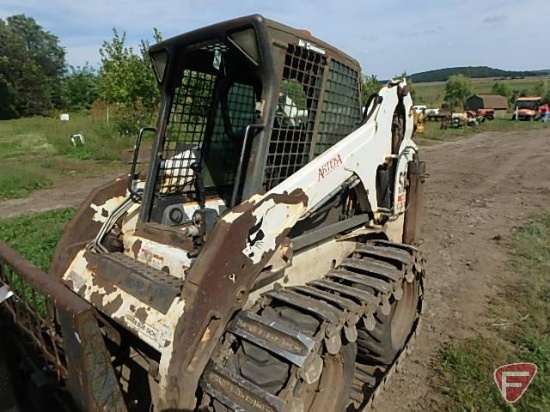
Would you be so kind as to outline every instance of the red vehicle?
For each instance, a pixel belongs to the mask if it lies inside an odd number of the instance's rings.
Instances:
[[[516,100],[515,107],[515,112],[513,116],[513,120],[535,120],[540,117],[540,109],[542,102],[542,97],[520,97]]]

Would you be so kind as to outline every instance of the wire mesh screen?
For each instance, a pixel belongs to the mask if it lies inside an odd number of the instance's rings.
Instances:
[[[274,122],[269,149],[264,182],[267,191],[269,190],[294,173],[310,161],[311,145],[320,96],[323,73],[326,63],[326,57],[303,47],[290,45],[287,50],[283,75],[283,80],[280,91],[276,117]]]
[[[351,68],[335,60],[331,60],[329,64],[329,70],[320,116],[321,114],[316,142],[314,149],[314,155],[316,156],[322,153],[338,142],[352,131],[359,125],[361,118],[361,107],[359,89],[359,73]]]
[[[0,305],[0,316],[5,310],[17,325],[15,333],[19,333],[18,337],[24,342],[30,341],[33,345],[39,349],[47,364],[50,371],[55,371],[59,380],[68,376],[67,365],[62,346],[61,332],[47,308],[47,301],[44,295],[38,292],[14,270],[8,265],[0,260],[0,286],[8,285],[14,295],[9,298]]]
[[[247,84],[233,83],[227,92],[227,107],[221,108],[221,101],[217,103],[211,139],[209,139],[209,146],[205,153],[205,186],[215,186],[222,198],[229,194],[234,184],[242,146],[247,126],[255,122],[255,109],[256,99],[254,87]]]
[[[158,181],[157,193],[163,195],[181,193],[192,190],[194,182],[194,172],[191,166],[196,162],[200,162],[200,153],[203,140],[206,130],[209,116],[212,109],[212,98],[215,80],[215,76],[207,73],[202,73],[192,70],[184,70],[182,82],[175,92],[167,128],[162,156],[163,160]]]

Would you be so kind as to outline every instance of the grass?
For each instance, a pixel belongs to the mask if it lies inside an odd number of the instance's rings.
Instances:
[[[45,212],[38,214],[7,219],[0,219],[0,239],[47,273],[53,257],[54,250],[62,235],[66,224],[72,217],[76,211],[73,207]],[[42,316],[46,316],[46,301],[43,295],[34,291],[18,274],[12,271],[8,265],[0,275],[0,279],[5,279],[14,293],[21,298],[32,308]]]
[[[492,88],[495,83],[506,83],[510,86],[512,90],[526,90],[529,94],[541,80],[550,78],[542,76],[534,78],[514,79],[499,80],[492,78],[488,78],[472,79],[472,90],[474,94],[492,94]],[[443,102],[445,94],[445,82],[431,82],[427,83],[415,83],[414,87],[416,95],[414,100],[416,104],[423,104],[432,107],[439,107]]]
[[[64,208],[45,212],[37,214],[29,215],[6,219],[0,219],[0,239],[32,262],[43,270],[48,271],[53,257],[53,253],[56,246],[63,233],[65,225],[72,217],[76,210],[73,208]]]
[[[511,264],[514,270],[514,278],[504,283],[504,293],[493,302],[490,311],[497,317],[506,320],[493,325],[486,337],[480,336],[446,346],[440,353],[435,365],[439,373],[436,385],[444,396],[446,404],[440,409],[452,411],[496,411],[503,410],[528,411],[550,411],[550,212],[536,217],[530,224],[515,231],[508,242],[511,254]],[[525,394],[513,407],[506,405],[501,397],[493,380],[493,371],[497,366],[515,362],[532,362],[538,365],[538,372]]]
[[[35,190],[53,186],[59,186],[75,178],[98,177],[116,174],[126,170],[129,166],[121,162],[122,151],[133,147],[136,136],[122,136],[112,132],[105,121],[95,119],[87,115],[72,115],[70,121],[64,122],[54,118],[39,117],[4,121],[0,121],[0,199],[24,197]],[[74,147],[69,137],[76,133],[84,133],[85,144]]]

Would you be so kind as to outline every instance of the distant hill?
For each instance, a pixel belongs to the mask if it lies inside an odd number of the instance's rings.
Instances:
[[[550,70],[524,71],[509,71],[492,68],[485,66],[470,66],[468,67],[462,67],[446,68],[437,70],[433,70],[417,73],[411,75],[412,81],[415,83],[442,81],[446,81],[450,75],[462,74],[471,78],[487,78],[491,77],[500,78],[513,78],[530,77],[550,74]]]

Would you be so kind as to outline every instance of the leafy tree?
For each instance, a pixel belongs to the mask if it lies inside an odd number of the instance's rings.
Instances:
[[[382,87],[382,83],[378,80],[376,75],[372,75],[368,76],[363,74],[362,79],[361,91],[362,103],[364,105],[369,97],[370,96],[375,93],[378,93]]]
[[[113,115],[124,130],[134,129],[142,122],[149,117],[159,100],[159,93],[155,78],[147,52],[149,45],[148,41],[141,41],[139,54],[135,54],[133,48],[125,46],[126,38],[126,32],[120,33],[114,28],[112,41],[104,41],[100,50],[101,60],[101,67],[99,73],[98,93],[100,98],[115,109]],[[163,39],[158,30],[154,29],[154,37],[157,42]]]
[[[535,96],[539,96],[544,97],[550,90],[549,86],[547,81],[543,80],[540,80],[540,81],[536,83],[533,89],[533,95]]]
[[[87,63],[82,67],[78,66],[78,67],[69,66],[69,72],[63,80],[63,108],[70,110],[76,110],[89,109],[94,101],[98,98],[97,84],[98,82],[97,75],[94,69]]]
[[[452,108],[459,106],[463,106],[464,102],[472,93],[472,89],[471,80],[467,77],[463,75],[459,74],[450,76],[446,83],[445,88],[445,95],[444,99],[450,106]]]
[[[43,114],[54,107],[58,107],[61,102],[61,79],[65,69],[65,50],[59,46],[59,39],[55,36],[42,28],[34,19],[23,15],[16,15],[8,17],[5,21],[0,19],[0,87],[8,92],[0,94],[0,105],[3,117],[11,117]]]
[[[497,82],[493,84],[492,88],[492,92],[493,94],[502,96],[506,97],[509,103],[512,103],[515,99],[514,92],[510,86],[509,84],[502,82]]]

